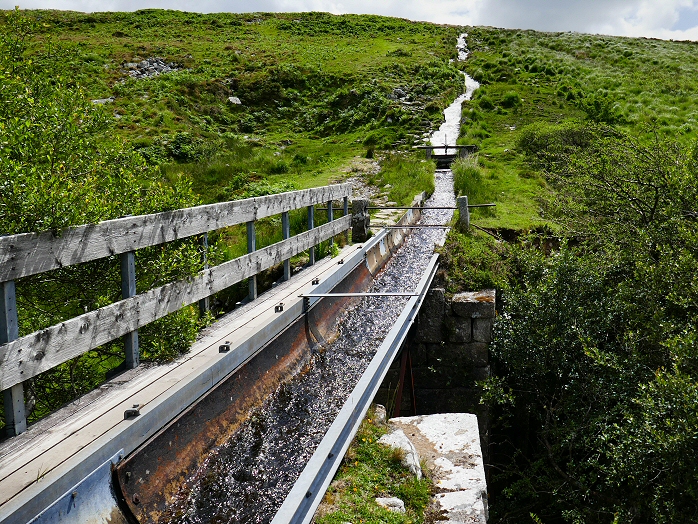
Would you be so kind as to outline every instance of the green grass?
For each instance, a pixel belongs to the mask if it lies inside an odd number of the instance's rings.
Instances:
[[[387,190],[388,200],[404,206],[410,205],[415,195],[424,191],[430,194],[434,192],[434,178],[435,164],[421,159],[422,154],[408,153],[406,154],[389,154],[380,159],[381,168],[379,172],[368,177],[368,182],[372,185],[385,188],[386,184],[390,186]]]
[[[362,424],[337,473],[324,498],[315,522],[319,524],[366,523],[404,524],[424,522],[424,513],[430,499],[432,487],[431,482],[427,477],[417,480],[401,462],[402,456],[401,452],[378,443],[378,439],[386,432],[385,426],[377,426],[370,411]],[[404,501],[407,513],[403,514],[391,512],[379,506],[374,499],[378,497],[397,497]]]
[[[547,33],[479,27],[468,28],[468,46],[472,54],[464,66],[466,71],[482,84],[471,102],[464,104],[460,144],[476,144],[479,148],[478,168],[482,187],[477,190],[497,204],[494,216],[473,214],[473,222],[484,227],[529,230],[546,225],[546,220],[540,216],[540,201],[547,194],[542,170],[529,164],[524,152],[516,145],[527,126],[543,122],[550,124],[590,120],[614,124],[637,136],[648,136],[654,133],[672,137],[681,142],[690,142],[696,139],[698,108],[691,94],[698,91],[698,79],[692,72],[698,64],[696,43],[563,33]]]
[[[73,50],[65,66],[90,98],[115,97],[113,102],[102,107],[113,119],[109,139],[119,138],[142,152],[151,163],[161,165],[166,178],[176,171],[191,177],[193,186],[205,202],[226,199],[248,175],[254,180],[271,176],[291,180],[300,187],[320,186],[335,178],[350,158],[361,152],[364,139],[377,134],[377,148],[409,147],[441,117],[440,112],[459,92],[461,81],[458,71],[448,60],[454,57],[457,28],[376,16],[334,15],[319,13],[268,14],[203,14],[144,9],[133,13],[82,13],[51,11],[28,11],[27,15],[41,19],[44,41],[55,41]],[[134,80],[123,73],[122,64],[156,56],[180,65],[183,70],[148,79]],[[408,91],[410,105],[398,101],[392,94],[395,87]],[[228,103],[228,96],[240,97],[242,105]]]

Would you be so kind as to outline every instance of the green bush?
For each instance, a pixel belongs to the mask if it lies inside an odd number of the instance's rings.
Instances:
[[[520,104],[520,98],[517,92],[513,91],[508,91],[503,95],[501,103],[503,107],[507,108],[511,108],[516,106]]]
[[[495,105],[492,99],[487,95],[482,95],[484,96],[480,96],[477,100],[477,103],[478,107],[484,110],[489,111],[494,109]]]

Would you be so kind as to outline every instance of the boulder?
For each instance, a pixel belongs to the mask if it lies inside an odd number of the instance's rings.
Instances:
[[[395,497],[385,498],[380,497],[375,499],[377,504],[391,511],[399,513],[405,513],[406,511],[404,503],[401,499]]]
[[[400,449],[404,452],[404,456],[402,460],[403,465],[409,469],[416,477],[418,479],[422,479],[422,473],[419,455],[415,447],[405,434],[402,429],[397,429],[385,435],[384,435],[379,439],[379,443],[389,446],[393,448]]]

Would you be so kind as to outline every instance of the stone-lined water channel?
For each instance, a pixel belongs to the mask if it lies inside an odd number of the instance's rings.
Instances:
[[[275,514],[405,305],[407,297],[367,297],[345,313],[339,325],[340,335],[321,352],[313,354],[305,371],[279,387],[249,418],[227,443],[211,451],[201,467],[187,479],[166,512],[171,522],[194,523],[268,523]],[[428,228],[415,230],[376,277],[368,292],[408,292],[415,289],[433,253],[435,244],[441,243],[446,233],[443,229]],[[472,95],[472,91],[458,98],[446,112],[446,124],[432,136],[432,144],[441,144],[446,138],[449,145],[455,145],[460,119],[461,103]],[[426,206],[451,207],[455,205],[451,170],[438,170],[436,174],[436,190],[427,202]],[[419,224],[443,225],[451,219],[452,210],[425,210]]]

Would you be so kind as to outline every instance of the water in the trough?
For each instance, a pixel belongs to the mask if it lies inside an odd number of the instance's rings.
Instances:
[[[305,371],[284,384],[255,411],[228,442],[212,451],[198,470],[192,474],[165,514],[172,515],[172,522],[195,523],[267,523],[271,520],[295,482],[408,300],[403,297],[366,297],[356,306],[346,312],[339,326],[340,336],[320,353],[314,353]],[[426,228],[415,230],[377,276],[368,292],[408,292],[415,289],[434,250],[434,245],[444,238],[444,229]],[[436,174],[436,191],[426,203],[427,207],[451,207],[455,205],[451,170],[438,170]],[[454,146],[457,135],[453,130],[450,137],[444,131],[458,128],[461,102],[470,96],[458,99],[446,114],[448,122],[434,135]],[[452,210],[425,210],[419,224],[446,224],[452,216]]]
[[[385,337],[407,302],[405,297],[367,297],[347,312],[340,323],[340,336],[320,353],[314,353],[306,371],[278,388],[227,443],[212,451],[202,466],[186,483],[194,488],[182,492],[167,513],[179,522],[196,523],[265,523],[271,520]],[[391,259],[377,276],[369,292],[401,292],[415,289],[433,252],[435,242],[446,234],[440,229],[423,229],[409,235],[404,245]],[[428,206],[454,206],[451,171],[436,171],[436,192],[428,202]],[[425,210],[420,223],[443,224],[450,220],[451,210]]]

